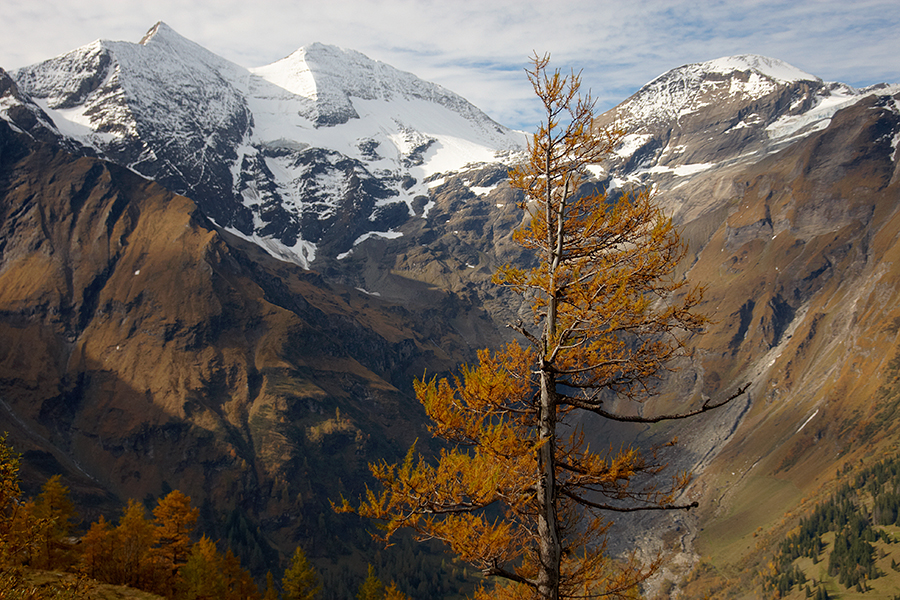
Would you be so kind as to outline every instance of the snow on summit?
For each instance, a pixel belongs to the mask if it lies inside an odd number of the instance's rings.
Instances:
[[[621,128],[625,134],[614,154],[609,168],[614,184],[669,186],[673,189],[687,184],[694,178],[714,177],[716,172],[734,165],[762,159],[815,132],[826,128],[837,111],[850,106],[870,94],[885,94],[898,87],[878,85],[860,91],[841,83],[826,82],[783,61],[763,56],[747,54],[727,57],[682,66],[660,75],[612,110],[600,116],[600,124]]]
[[[782,61],[762,56],[749,54],[715,59],[710,61],[685,65],[664,73],[647,84],[626,101],[630,120],[634,122],[649,122],[681,117],[696,112],[706,106],[739,97],[743,99],[760,98],[774,91],[778,86],[801,81],[809,81],[821,83],[820,79]]]
[[[315,42],[270,65],[247,70],[199,46],[160,21],[137,43],[101,40],[11,74],[22,90],[49,115],[58,131],[107,158],[195,199],[207,216],[226,229],[258,243],[275,256],[308,267],[322,243],[329,244],[333,255],[350,249],[353,241],[367,234],[389,231],[406,215],[413,215],[413,199],[429,193],[425,180],[439,173],[458,171],[470,164],[496,162],[524,149],[525,135],[501,126],[457,94],[356,52]]]
[[[784,82],[809,81],[822,81],[817,77],[805,72],[781,60],[758,55],[746,54],[737,56],[723,57],[699,64],[709,71],[724,74],[735,72],[752,71],[769,78]]]
[[[418,169],[419,181],[444,170],[456,170],[468,163],[496,160],[498,153],[521,150],[525,137],[499,125],[461,97],[446,89],[351,50],[316,43],[299,49],[287,57],[269,65],[250,69],[253,79],[249,101],[257,122],[255,133],[265,141],[292,139],[317,146],[335,148],[344,154],[375,164],[380,168],[396,168],[404,163],[431,164],[431,168]],[[286,113],[298,114],[302,119],[285,118]]]
[[[304,46],[277,62],[256,68],[241,67],[197,45],[160,21],[137,43],[101,40],[10,74],[25,97],[52,121],[57,134],[194,200],[206,216],[223,228],[260,245],[274,256],[307,267],[322,257],[339,258],[372,238],[397,237],[409,219],[429,218],[433,187],[450,175],[497,163],[510,164],[525,149],[527,136],[496,123],[475,106],[449,90],[356,52],[320,43]],[[757,55],[741,55],[681,66],[658,77],[597,121],[623,128],[627,133],[606,171],[615,181],[686,180],[740,157],[735,153],[752,152],[762,156],[827,125],[835,111],[858,100],[866,91],[824,81],[784,62]]]

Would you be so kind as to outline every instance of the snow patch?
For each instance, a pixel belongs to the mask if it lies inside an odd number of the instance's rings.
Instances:
[[[740,129],[747,128],[760,123],[762,119],[758,113],[753,113],[745,117],[738,123],[730,128],[729,131],[732,131]]]
[[[663,166],[655,166],[641,172],[641,173],[660,174],[672,174],[678,177],[687,177],[707,170],[716,166],[716,163],[695,163],[693,164],[681,165],[673,167]]]
[[[804,135],[827,128],[834,113],[855,103],[864,97],[848,86],[835,85],[824,95],[819,93],[816,97],[816,104],[808,111],[800,115],[784,115],[766,128],[766,132],[770,139],[777,140],[786,140],[791,138],[800,131]]]
[[[630,134],[625,136],[624,137],[619,146],[615,149],[614,154],[619,157],[624,158],[629,158],[639,149],[651,139],[652,139],[652,135],[648,134]]]
[[[357,246],[364,241],[373,237],[380,237],[388,239],[395,239],[403,236],[402,232],[397,232],[392,229],[385,232],[369,232],[363,235],[358,238],[353,242],[353,246]]]
[[[498,188],[499,184],[495,184],[490,186],[475,186],[466,184],[468,188],[477,196],[484,196],[494,190]]]
[[[313,243],[300,239],[292,246],[288,246],[276,238],[259,236],[255,233],[248,235],[232,227],[222,227],[226,231],[240,238],[254,243],[262,248],[273,257],[284,262],[290,262],[296,264],[302,268],[308,270],[316,255],[317,246]]]
[[[900,131],[894,137],[892,141],[892,155],[894,162],[898,161],[898,153],[897,151],[900,146]],[[894,112],[900,114],[900,99],[892,98]]]
[[[53,122],[53,126],[63,135],[76,140],[89,147],[96,149],[116,143],[125,136],[121,133],[98,132],[94,130],[90,117],[85,114],[89,108],[84,105],[68,109],[53,109],[49,100],[45,98],[32,98],[33,102],[43,110]]]
[[[395,239],[403,236],[402,232],[397,232],[392,229],[385,232],[373,231],[375,232],[367,232],[356,239],[353,243],[353,248],[336,256],[336,260],[342,260],[347,258],[353,254],[353,249],[364,241],[374,237],[380,237],[388,239]]]
[[[818,413],[820,409],[816,409],[814,413],[804,421],[804,423],[799,427],[795,433],[799,433]]]

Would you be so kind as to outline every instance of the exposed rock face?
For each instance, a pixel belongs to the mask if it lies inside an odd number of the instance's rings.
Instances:
[[[782,457],[780,443],[793,445],[792,435],[815,410],[828,406],[838,412],[875,410],[874,379],[861,378],[851,385],[860,391],[848,397],[834,397],[836,380],[853,381],[853,370],[880,374],[896,351],[897,336],[888,332],[893,321],[898,291],[898,271],[892,267],[896,244],[900,195],[896,149],[892,142],[900,132],[900,120],[895,97],[873,95],[834,115],[828,127],[745,170],[733,183],[740,193],[732,197],[732,210],[700,253],[690,274],[709,283],[708,305],[719,320],[700,344],[708,379],[725,382],[741,376],[753,380],[754,405],[735,442],[743,445],[762,433],[758,419],[778,424],[779,434],[768,437],[770,447],[756,459]],[[842,453],[861,449],[853,435],[840,437],[833,422],[829,444],[807,449],[807,459],[830,453],[837,447]],[[895,423],[883,422],[884,431],[894,431]],[[869,352],[873,346],[882,348],[876,357]],[[777,471],[790,466],[768,464]]]

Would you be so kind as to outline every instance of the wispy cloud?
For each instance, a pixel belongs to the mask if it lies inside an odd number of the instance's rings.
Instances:
[[[537,108],[522,70],[531,52],[552,52],[554,67],[583,70],[583,79],[603,109],[615,105],[654,77],[674,67],[728,55],[754,53],[779,58],[825,79],[861,86],[883,81],[900,83],[900,54],[896,50],[900,32],[900,4],[893,0],[792,0],[749,0],[739,3],[721,0],[648,0],[632,3],[604,0],[561,0],[557,2],[522,0],[438,0],[256,0],[219,0],[215,2],[108,0],[4,0],[0,31],[0,67],[14,68],[49,58],[99,38],[136,41],[158,20],[163,20],[181,34],[240,65],[259,66],[279,59],[314,40],[354,49],[461,93],[503,124],[531,130],[536,122]]]

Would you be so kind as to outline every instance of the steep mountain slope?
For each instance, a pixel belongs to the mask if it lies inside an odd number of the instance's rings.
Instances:
[[[708,505],[715,520],[706,522],[709,543],[748,543],[756,527],[767,525],[832,478],[837,469],[896,441],[897,427],[890,390],[896,375],[893,360],[897,353],[898,249],[900,190],[895,141],[900,129],[896,97],[874,95],[837,114],[826,129],[750,168],[735,182],[734,210],[714,234],[691,273],[709,283],[709,304],[721,318],[701,345],[705,381],[713,388],[737,376],[754,380],[750,409],[699,485],[718,501]]]
[[[638,526],[668,529],[665,539],[681,539],[683,550],[711,553],[720,565],[736,565],[766,548],[773,538],[756,538],[763,531],[776,537],[784,517],[832,480],[837,469],[896,441],[892,390],[896,374],[898,273],[896,265],[900,172],[897,149],[900,132],[900,94],[897,86],[877,86],[860,92],[806,78],[789,80],[790,71],[780,65],[781,80],[749,68],[763,59],[736,56],[737,69],[721,74],[722,60],[684,67],[657,79],[604,118],[606,122],[633,123],[632,114],[647,119],[628,136],[610,178],[655,186],[658,198],[682,225],[692,250],[687,276],[707,287],[705,310],[715,321],[707,335],[697,339],[695,359],[664,385],[660,404],[683,400],[686,391],[696,397],[725,395],[737,384],[752,382],[748,396],[707,420],[632,433],[650,444],[677,434],[681,448],[673,456],[674,464],[700,473],[690,495],[701,502],[702,511],[664,523],[643,521]],[[682,92],[665,117],[654,120],[640,108],[659,102],[660,88],[672,96],[672,87]],[[757,78],[754,92],[731,93]]]
[[[316,544],[319,553],[338,552],[333,535],[349,526],[332,515],[328,500],[360,492],[368,461],[380,456],[396,460],[423,430],[423,416],[409,393],[411,380],[426,370],[448,370],[469,356],[469,344],[453,328],[457,320],[473,324],[485,318],[443,292],[420,288],[421,301],[431,308],[414,313],[359,291],[326,284],[320,276],[271,259],[257,247],[216,230],[190,201],[119,167],[95,159],[75,157],[52,145],[35,142],[0,122],[0,340],[0,425],[26,459],[29,489],[54,472],[65,472],[83,510],[111,509],[118,499],[155,497],[169,486],[183,490],[207,510],[205,526],[225,538],[224,517],[236,511],[247,522],[261,524],[269,540],[288,552],[296,543]],[[365,534],[352,528],[341,544]],[[492,346],[488,327],[479,343]],[[433,318],[443,306],[448,318]]]

